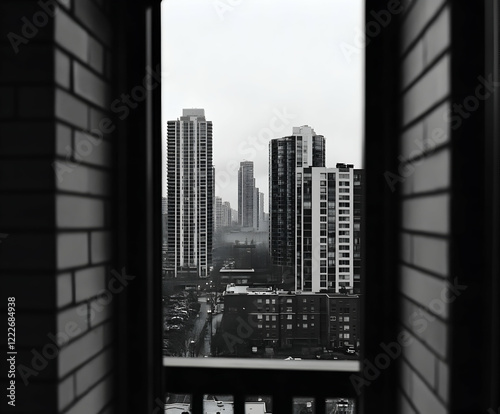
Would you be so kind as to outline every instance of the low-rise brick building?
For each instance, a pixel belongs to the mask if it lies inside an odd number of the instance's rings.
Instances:
[[[221,354],[235,355],[260,354],[265,353],[272,354],[286,351],[310,355],[321,350],[344,348],[350,346],[359,347],[359,295],[345,295],[326,293],[302,293],[298,294],[289,292],[246,288],[239,287],[236,291],[228,290],[224,296],[225,308],[219,334],[219,345],[223,343]]]

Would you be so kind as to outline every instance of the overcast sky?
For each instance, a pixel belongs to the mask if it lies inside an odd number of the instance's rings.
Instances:
[[[183,108],[203,108],[207,119],[213,122],[213,158],[216,171],[216,193],[237,210],[237,170],[241,160],[254,160],[256,184],[265,195],[265,211],[268,212],[268,143],[270,139],[291,135],[293,126],[310,125],[317,134],[326,136],[326,167],[334,167],[337,162],[352,163],[361,169],[363,95],[363,51],[357,41],[362,25],[362,0],[164,0],[162,21],[163,79],[162,83],[164,124],[181,116]]]

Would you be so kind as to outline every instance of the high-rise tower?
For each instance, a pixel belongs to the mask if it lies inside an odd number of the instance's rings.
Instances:
[[[242,161],[240,164],[240,168],[238,172],[238,223],[241,227],[250,228],[257,230],[258,226],[258,189],[255,188],[254,167],[253,161]]]
[[[269,200],[269,242],[271,258],[271,263],[293,273],[296,265],[296,233],[295,229],[297,213],[297,198],[301,196],[301,189],[298,185],[297,178],[297,173],[301,173],[303,168],[313,166],[324,167],[325,161],[325,140],[323,136],[317,135],[311,127],[306,125],[299,127],[293,127],[293,135],[271,140],[269,146],[269,189],[270,193]]]
[[[184,109],[182,117],[174,121],[168,121],[167,128],[167,207],[168,219],[167,259],[166,263],[168,275],[176,277],[182,272],[206,278],[211,261],[213,222],[214,187],[212,157],[212,122],[205,119],[204,109]]]
[[[318,292],[324,289],[337,292],[347,291],[353,293],[360,293],[360,281],[362,265],[361,234],[363,211],[362,195],[363,171],[359,169],[354,169],[352,164],[339,164],[335,168],[317,167],[304,168],[297,176],[297,187],[302,195],[297,197],[296,225],[296,241],[295,290]]]
[[[293,285],[296,291],[317,292],[324,290],[339,292],[344,291],[359,293],[362,263],[361,250],[361,233],[363,213],[362,190],[363,174],[362,170],[354,169],[352,164],[337,164],[336,168],[325,168],[325,149],[324,138],[315,134],[312,128],[306,126],[293,129],[293,136],[271,140],[270,147],[270,240],[272,264],[294,276]]]

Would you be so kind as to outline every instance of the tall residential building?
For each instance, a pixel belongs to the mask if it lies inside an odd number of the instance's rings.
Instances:
[[[284,270],[294,271],[296,263],[296,241],[297,197],[302,188],[297,187],[297,173],[302,173],[303,168],[310,167],[325,167],[325,140],[323,136],[317,135],[311,127],[306,125],[299,127],[293,127],[293,135],[271,140],[269,146],[269,242],[272,265],[280,267]]]
[[[239,217],[238,211],[232,208],[231,209],[231,225],[233,226],[237,226],[239,222],[238,223]]]
[[[232,225],[232,210],[229,202],[225,201],[227,202],[223,202],[222,208],[222,212],[221,216],[222,216],[221,226],[224,227],[228,227]]]
[[[231,210],[230,203],[226,201],[222,201],[221,197],[216,196],[214,206],[214,229],[216,230],[220,228],[227,227],[231,226],[232,224]]]
[[[295,290],[318,292],[323,289],[338,292],[345,290],[355,293],[360,293],[360,280],[362,264],[361,250],[362,204],[362,193],[363,174],[362,170],[354,169],[352,164],[337,164],[337,168],[315,167],[308,167],[297,173],[297,190],[298,188],[296,219],[296,235]]]
[[[240,168],[238,172],[238,223],[241,227],[257,229],[258,227],[258,188],[255,187],[254,168],[253,161],[242,161],[240,164]]]
[[[212,158],[212,122],[206,120],[204,109],[184,109],[182,117],[174,121],[168,121],[167,126],[167,208],[168,214],[167,265],[167,275],[176,277],[183,273],[195,274],[206,278],[211,261],[213,222],[214,184]]]
[[[222,198],[217,196],[215,196],[214,201],[214,230],[216,230],[222,227]]]
[[[294,128],[293,136],[272,140],[270,146],[270,239],[272,264],[290,272],[294,276],[295,291],[316,292],[323,290],[338,292],[345,290],[356,293],[360,291],[361,259],[362,196],[361,198],[363,175],[362,170],[354,169],[352,164],[337,164],[337,168],[325,168],[324,163],[324,138],[316,135],[310,127]]]

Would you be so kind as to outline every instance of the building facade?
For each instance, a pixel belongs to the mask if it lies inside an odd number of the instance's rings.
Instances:
[[[360,299],[359,295],[347,295],[320,293],[304,293],[300,294],[239,286],[228,287],[224,299],[224,312],[221,324],[221,336],[225,338],[226,348],[219,350],[224,353],[242,355],[273,349],[273,352],[285,351],[300,354],[312,354],[318,351],[340,349],[347,347],[360,348],[360,336],[359,311]],[[237,335],[244,327],[245,323],[252,327],[246,335]]]
[[[325,289],[330,291],[339,292],[345,289],[352,293],[360,293],[360,284],[362,264],[361,241],[361,232],[363,211],[362,198],[362,186],[363,174],[362,170],[354,169],[352,164],[339,164],[336,168],[316,167],[304,168],[297,175],[297,205],[295,226],[296,230],[296,261],[295,266],[296,290],[318,292]]]
[[[206,277],[211,263],[213,226],[214,187],[212,157],[212,122],[206,120],[204,109],[184,109],[182,117],[175,121],[168,121],[167,128],[167,206],[168,216],[167,263],[166,267],[168,276],[176,277],[182,273],[195,274],[200,277]]]
[[[259,189],[255,187],[254,169],[254,165],[253,161],[241,161],[238,173],[238,225],[244,228],[258,229],[259,199]]]
[[[312,128],[307,126],[293,127],[293,135],[271,140],[269,146],[269,241],[271,260],[273,266],[294,272],[296,267],[296,238],[297,200],[298,192],[302,190],[297,187],[297,174],[307,167],[325,167],[325,140],[323,136],[316,134]]]
[[[216,196],[214,199],[214,231],[221,228],[228,227],[232,225],[231,209],[230,203],[226,201],[223,201],[221,197]]]
[[[215,195],[214,200],[214,230],[216,230],[222,227],[222,198]]]
[[[360,293],[360,284],[362,265],[361,240],[363,210],[362,193],[363,172],[350,164],[337,164],[336,168],[325,168],[325,142],[324,137],[316,135],[312,127],[304,126],[293,129],[293,136],[272,140],[270,144],[270,240],[272,264],[290,272],[294,279],[293,284],[295,291],[308,292],[318,292],[322,291]]]

